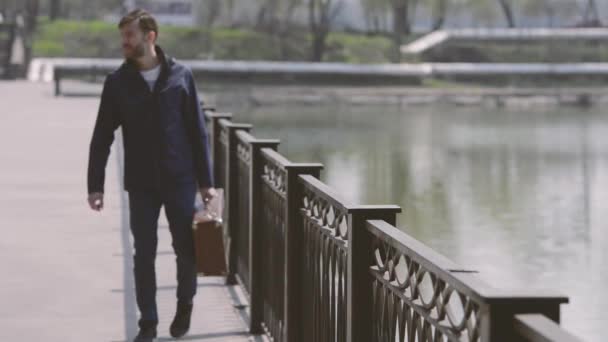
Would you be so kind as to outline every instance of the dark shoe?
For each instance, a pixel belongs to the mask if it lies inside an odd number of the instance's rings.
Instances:
[[[156,327],[144,327],[140,329],[138,334],[133,341],[134,342],[152,342],[157,336],[157,331]]]
[[[188,332],[190,325],[191,316],[193,305],[191,304],[184,304],[178,303],[175,317],[170,327],[170,333],[172,337],[177,338],[184,336]]]

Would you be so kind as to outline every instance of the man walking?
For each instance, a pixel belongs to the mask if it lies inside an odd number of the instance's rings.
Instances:
[[[129,196],[130,226],[134,241],[134,267],[136,298],[141,316],[139,322],[140,331],[134,341],[152,341],[156,336],[157,320],[155,262],[157,244],[157,227],[160,208],[164,206],[172,237],[172,245],[177,257],[177,311],[169,331],[173,337],[182,337],[189,329],[193,298],[196,292],[197,283],[192,225],[197,187],[205,201],[215,197],[206,130],[202,116],[194,80],[191,71],[167,56],[157,44],[158,28],[155,20],[147,11],[135,10],[121,19],[119,27],[125,61],[121,67],[106,77],[102,93],[100,106],[91,142],[88,169],[88,202],[92,209],[98,211],[103,208],[105,170],[116,128],[122,127],[124,146],[124,186]]]

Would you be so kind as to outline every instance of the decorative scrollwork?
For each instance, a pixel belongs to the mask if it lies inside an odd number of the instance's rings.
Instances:
[[[274,164],[266,160],[263,167],[262,180],[267,184],[274,190],[280,194],[281,196],[286,197],[286,186],[287,174],[285,170]]]
[[[378,238],[374,238],[374,263],[371,268],[371,272],[374,277],[374,317],[376,317],[374,332],[379,341],[400,340],[406,336],[405,340],[412,340],[416,335],[419,341],[463,341],[476,342],[480,341],[478,321],[480,306],[474,300],[459,292],[446,281],[423,267],[409,256],[399,252],[395,248]],[[392,330],[397,327],[396,331]]]
[[[246,165],[250,165],[251,163],[251,145],[247,144],[243,142],[239,139],[237,143],[237,158],[241,161],[245,163]]]
[[[284,331],[284,299],[285,241],[286,221],[285,217],[286,211],[286,171],[268,159],[264,158],[264,165],[262,173],[261,198],[263,202],[262,223],[260,227],[261,239],[264,245],[262,249],[264,269],[264,293],[263,297],[264,313],[264,325],[267,332],[277,342],[283,341]]]
[[[219,136],[219,142],[224,145],[227,146],[228,144],[228,130],[227,128],[222,126],[220,129]]]
[[[305,252],[302,274],[303,283],[302,290],[302,298],[307,304],[303,311],[304,340],[311,341],[346,341],[346,330],[347,284],[348,274],[347,270],[348,250],[347,236],[348,232],[348,212],[321,190],[308,183],[303,182],[303,191],[300,206],[300,210],[303,221],[303,236],[302,247]]]
[[[305,187],[301,205],[304,212],[310,219],[316,222],[319,226],[332,231],[334,237],[336,237],[346,241],[348,240],[348,233],[347,214],[346,210],[339,208],[331,203],[327,198],[324,198],[312,189],[308,187]]]
[[[250,203],[251,199],[250,186],[251,181],[250,164],[248,159],[249,153],[249,144],[245,144],[239,139],[237,143],[237,180],[238,188],[233,191],[236,195],[237,201],[235,205],[238,212],[237,218],[238,224],[233,230],[236,234],[236,238],[233,237],[233,241],[236,240],[236,245],[235,252],[237,256],[237,272],[246,289],[250,294],[251,288],[249,267],[250,235],[250,223],[249,219],[250,213]]]

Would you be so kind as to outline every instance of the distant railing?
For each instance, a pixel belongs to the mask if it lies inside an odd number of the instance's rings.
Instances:
[[[279,140],[257,139],[250,133],[251,125],[231,123],[229,115],[206,110],[206,118],[208,122],[218,187],[226,188],[226,242],[228,249],[229,283],[240,283],[250,298],[250,329],[252,333],[267,333],[275,341],[301,342],[346,341],[449,341],[502,342],[579,341],[559,327],[561,304],[568,302],[568,298],[560,295],[509,292],[498,290],[481,281],[474,271],[461,267],[395,227],[396,214],[402,210],[394,205],[373,206],[351,204],[320,180],[321,164],[293,163],[277,152]]]

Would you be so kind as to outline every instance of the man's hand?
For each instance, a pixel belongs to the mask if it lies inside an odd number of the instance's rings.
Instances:
[[[88,195],[88,202],[91,209],[97,211],[101,211],[103,208],[103,196],[104,194],[100,192],[95,192]]]
[[[210,201],[213,198],[217,196],[217,192],[214,187],[208,188],[202,187],[204,188],[200,188],[200,192],[203,202],[206,203]]]

